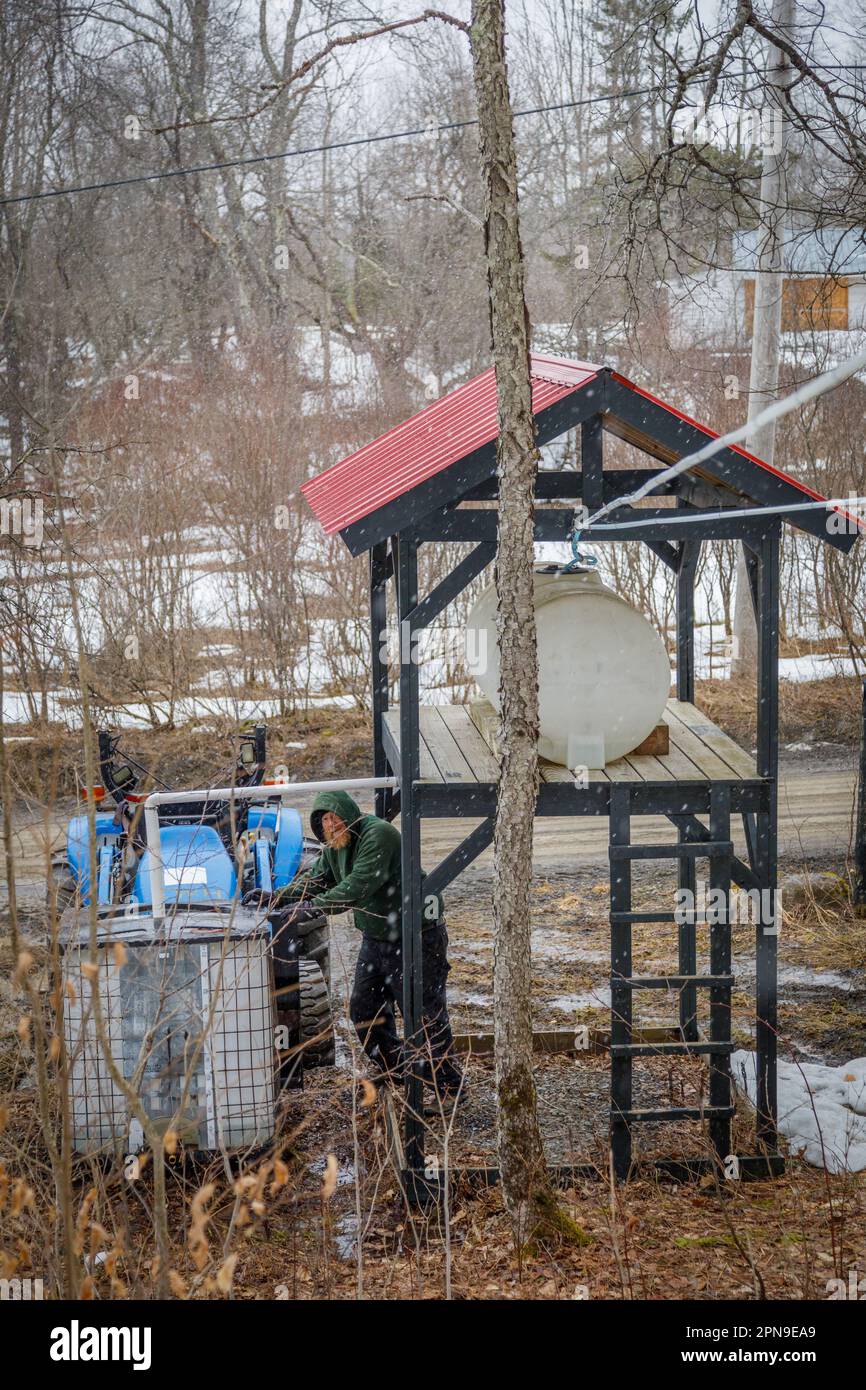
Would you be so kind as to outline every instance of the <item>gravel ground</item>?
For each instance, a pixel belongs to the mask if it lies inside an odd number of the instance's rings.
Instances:
[[[839,1063],[866,1051],[866,979],[862,924],[832,913],[823,927],[808,904],[786,917],[780,941],[780,1055]],[[608,884],[605,866],[561,867],[536,875],[533,885],[534,1028],[568,1030],[581,1023],[605,1030],[609,1024],[609,965]],[[538,1056],[536,1066],[539,1116],[550,1162],[604,1162],[609,1100],[609,1059],[604,1053],[581,1057]],[[468,869],[446,892],[450,947],[449,1005],[454,1033],[491,1032],[493,928],[489,869]],[[491,1058],[476,1055],[469,1059],[467,1098],[453,1117],[450,1162],[488,1164],[495,1150],[495,1101]],[[698,1104],[707,1099],[706,1064],[699,1060],[649,1058],[636,1061],[634,1104],[639,1107]],[[734,966],[737,982],[733,998],[733,1035],[742,1045],[754,1045],[754,928],[746,923],[734,929]],[[673,927],[656,925],[634,929],[634,972],[660,973],[676,969],[676,941]],[[673,1137],[670,1126],[644,1125],[635,1134],[635,1152],[706,1153],[707,1138],[698,1124],[685,1122]],[[347,1060],[350,1026],[345,1018],[345,1003],[357,952],[357,936],[346,918],[333,923],[334,982]],[[651,863],[635,867],[635,907],[671,902],[675,881],[671,868]],[[637,996],[634,1021],[644,1026],[670,1026],[677,1022],[677,997],[655,990]],[[437,1151],[443,1139],[441,1122],[431,1121],[431,1142]],[[820,869],[845,869],[822,860]],[[803,866],[783,863],[782,874]]]
[[[807,903],[787,915],[780,940],[780,1055],[839,1064],[866,1052],[866,942],[861,923],[837,909],[826,913]],[[606,862],[552,862],[548,859],[533,877],[533,1008],[535,1029],[569,1030],[582,1023],[605,1030],[609,1023],[609,892]],[[449,1003],[455,1033],[491,1032],[493,935],[490,865],[472,865],[446,891],[446,907],[450,939]],[[552,1160],[568,1161],[578,1153],[585,1159],[604,1142],[607,1120],[609,1070],[606,1056],[537,1058],[539,1109]],[[494,1143],[494,1101],[490,1060],[476,1057],[470,1062],[471,1093],[454,1122],[454,1141],[467,1155],[489,1153]],[[332,922],[332,979],[338,1023],[338,1076],[350,1067],[355,1039],[346,1008],[360,938],[345,917]],[[753,1046],[754,929],[747,925],[734,930],[734,969],[739,981],[733,999],[733,1036],[743,1046]],[[635,1066],[636,1104],[667,1103],[663,1097],[685,1087],[700,1095],[704,1068],[697,1063],[697,1077],[679,1076],[664,1058]],[[676,969],[676,935],[670,926],[636,927],[634,934],[635,972],[662,973]],[[15,1027],[21,1012],[11,986],[7,937],[0,944],[0,1061],[18,1058]],[[675,881],[671,867],[652,862],[634,866],[635,906],[672,906]],[[636,1022],[648,1027],[676,1023],[677,997],[653,990],[636,998]],[[34,857],[19,881],[19,898],[29,927],[38,929],[44,890]],[[844,873],[844,862],[821,856],[812,869]],[[781,861],[780,877],[803,870],[800,858]],[[645,1128],[650,1142],[656,1126]]]
[[[535,1070],[539,1120],[549,1163],[595,1163],[603,1170],[607,1167],[609,1091],[609,1060],[603,1053],[583,1057],[555,1056],[538,1057]],[[472,1058],[468,1064],[466,1101],[456,1112],[452,1128],[450,1160],[451,1164],[496,1165],[496,1109],[492,1059]],[[705,1074],[703,1065],[650,1057],[636,1064],[634,1074],[634,1106],[652,1108],[706,1102]],[[707,1152],[707,1134],[696,1124],[678,1125],[678,1138],[672,1143],[669,1125],[647,1124],[636,1129],[634,1137],[635,1157],[660,1151],[695,1156]],[[437,1147],[442,1141],[445,1129],[441,1121],[429,1120],[430,1140]]]

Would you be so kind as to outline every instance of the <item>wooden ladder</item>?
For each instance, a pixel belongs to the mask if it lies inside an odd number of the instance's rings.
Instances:
[[[612,785],[610,806],[611,1076],[610,1134],[613,1169],[617,1182],[627,1180],[632,1163],[632,1126],[637,1123],[673,1121],[685,1119],[708,1120],[710,1138],[718,1160],[723,1163],[729,1154],[731,1119],[734,1113],[730,1067],[732,986],[730,908],[732,844],[730,836],[730,788],[724,784],[710,784],[710,840],[661,845],[631,843],[631,786],[625,783]],[[684,929],[680,913],[632,910],[632,861],[666,859],[679,862],[681,885],[695,882],[694,863],[700,856],[708,858],[711,901],[722,906],[708,910],[709,938],[709,973],[697,973],[694,939],[695,915],[692,911]],[[709,1093],[707,1106],[640,1109],[633,1107],[633,1062],[636,1057],[665,1055],[684,1056],[707,1054],[709,1061]],[[670,923],[680,925],[680,973],[663,976],[635,976],[632,972],[632,928],[647,923]],[[679,1040],[656,1043],[634,1040],[633,1000],[636,990],[673,989],[680,990],[680,1018],[670,1031],[680,1033]],[[700,1037],[694,1001],[699,989],[709,989],[709,1035]]]

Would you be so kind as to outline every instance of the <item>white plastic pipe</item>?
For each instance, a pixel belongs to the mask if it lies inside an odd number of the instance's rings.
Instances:
[[[179,804],[189,801],[230,800],[264,800],[302,792],[315,793],[332,790],[364,790],[380,788],[395,788],[399,783],[393,776],[354,779],[284,783],[172,792],[156,792],[149,795],[144,803],[144,817],[147,845],[150,856],[150,877],[152,912],[155,923],[165,919],[165,897],[158,808],[162,805]]]
[[[664,483],[715,455],[728,446],[748,439],[750,435],[812,400],[821,396],[866,367],[866,347],[840,363],[833,369],[807,382],[782,399],[774,401],[751,420],[715,439],[653,476],[636,490],[627,496],[609,501],[580,524],[580,531],[586,531],[612,511],[643,499]]]

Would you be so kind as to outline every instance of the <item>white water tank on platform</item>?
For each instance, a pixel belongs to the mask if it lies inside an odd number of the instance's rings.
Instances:
[[[671,669],[663,642],[647,619],[606,586],[595,571],[569,573],[539,565],[535,572],[535,604],[538,642],[540,717],[539,754],[566,767],[599,768],[637,748],[659,723],[671,690]],[[479,686],[498,713],[499,657],[496,629],[496,590],[492,583],[478,598],[465,625],[467,666]]]

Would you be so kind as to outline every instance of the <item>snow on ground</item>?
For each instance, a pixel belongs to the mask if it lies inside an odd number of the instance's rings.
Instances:
[[[176,725],[209,718],[226,718],[241,721],[257,718],[278,718],[280,714],[279,701],[275,699],[256,700],[226,697],[189,697],[176,700],[174,708],[174,718]],[[76,694],[71,689],[48,695],[48,716],[51,721],[61,723],[71,730],[81,727],[80,709],[77,703],[62,703],[62,699],[76,702]],[[112,707],[112,725],[121,728],[150,727],[152,722],[149,707],[140,702]],[[5,691],[3,699],[3,720],[6,725],[26,724],[30,721],[25,696]],[[355,703],[351,696],[335,696],[312,692],[307,697],[307,705],[317,708],[324,707],[351,708]],[[170,707],[167,701],[158,700],[152,705],[157,717],[163,721],[168,721]]]
[[[193,556],[189,576],[188,599],[209,668],[180,701],[175,717],[180,720],[216,714],[231,717],[264,717],[276,710],[276,702],[222,698],[213,692],[236,685],[239,676],[237,647],[223,638],[229,606],[245,608],[251,601],[244,576],[199,567],[200,556]],[[312,708],[324,705],[350,706],[352,699],[329,694],[337,686],[351,687],[354,666],[367,641],[363,617],[357,619],[317,618],[310,623],[308,642],[297,650],[292,684]],[[463,664],[464,630],[447,615],[424,632],[417,648],[422,703],[435,704],[462,700],[467,692],[455,679]],[[696,591],[695,665],[698,678],[726,679],[730,674],[731,643],[714,608],[714,585],[701,584]],[[779,660],[780,678],[795,682],[860,674],[849,654],[841,652],[811,653]],[[81,726],[77,693],[69,687],[52,690],[47,698],[47,718],[73,729]],[[670,620],[669,574],[661,564],[653,577],[653,609],[656,625]],[[27,725],[31,706],[23,693],[7,689],[3,698],[3,718],[8,725]],[[536,560],[565,564],[572,558],[569,544],[543,542],[536,547]],[[117,710],[117,723],[128,726],[147,726],[152,721],[144,704],[130,704]],[[327,580],[311,571],[304,578],[305,592],[326,593]],[[100,620],[95,617],[86,638],[93,649],[101,641]],[[396,664],[399,654],[396,630],[389,632],[389,659]],[[601,577],[611,584],[611,576],[605,574],[605,547],[597,546]],[[801,637],[823,636],[805,620]],[[197,528],[196,541],[214,540],[213,532]],[[156,701],[157,717],[167,718],[168,704]],[[61,644],[74,649],[74,634],[66,633]],[[670,648],[674,637],[670,628],[666,635]]]
[[[825,654],[813,653],[791,658],[779,658],[779,674],[780,678],[799,682],[859,674],[858,668],[850,657],[839,653]]]
[[[800,1155],[812,1166],[825,1168],[832,1173],[866,1170],[866,1056],[839,1067],[782,1061],[778,1062],[778,1106],[780,1134],[788,1140],[792,1151]],[[736,1084],[754,1106],[756,1093],[756,1055],[741,1049],[732,1055],[732,1073]]]

